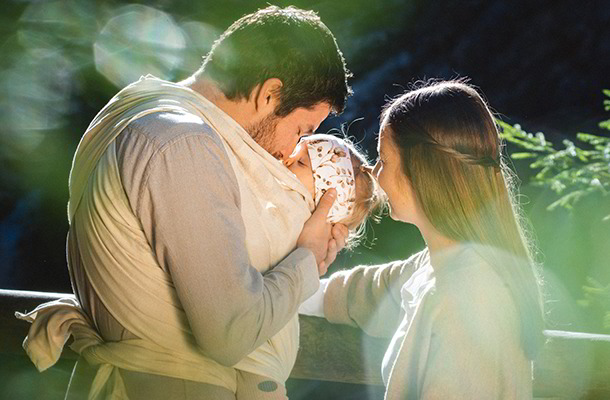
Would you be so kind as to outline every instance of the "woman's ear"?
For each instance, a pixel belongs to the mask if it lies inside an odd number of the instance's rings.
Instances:
[[[275,111],[277,107],[280,104],[279,97],[280,90],[283,85],[282,81],[277,78],[270,78],[264,82],[257,88],[253,90],[255,106],[256,111],[266,115]]]

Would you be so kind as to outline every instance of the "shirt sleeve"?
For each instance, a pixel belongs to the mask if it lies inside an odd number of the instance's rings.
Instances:
[[[147,162],[134,206],[160,265],[169,272],[195,338],[203,353],[220,363],[229,366],[236,363],[277,332],[294,316],[300,303],[316,291],[319,282],[315,257],[311,251],[299,247],[268,272],[263,275],[250,265],[245,243],[245,228],[241,217],[239,187],[222,142],[213,134],[182,135],[157,149]]]
[[[362,328],[368,335],[380,337],[392,337],[402,317],[400,288],[419,266],[426,251],[425,250],[405,260],[376,266],[360,266],[352,269],[337,272],[330,277],[324,296],[324,315],[331,323],[340,323]]]
[[[314,316],[324,318],[324,296],[329,280],[327,279],[320,280],[320,285],[317,291],[311,297],[301,304],[298,310],[299,314]]]

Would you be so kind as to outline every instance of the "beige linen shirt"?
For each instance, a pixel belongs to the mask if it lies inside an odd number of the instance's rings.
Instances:
[[[188,116],[170,113],[155,113],[132,122],[116,140],[117,162],[121,179],[131,208],[138,219],[161,268],[169,272],[201,352],[223,365],[233,365],[282,328],[295,313],[299,304],[314,292],[318,284],[317,270],[313,255],[309,250],[297,249],[263,276],[249,264],[245,243],[238,184],[220,138],[206,126]],[[78,248],[78,239],[72,232],[68,238],[69,267],[75,292],[83,308],[95,324],[105,341],[118,341],[136,337],[116,320],[106,308],[85,273]],[[162,385],[174,384],[178,387],[205,385],[164,377]],[[123,376],[129,393],[130,380],[128,375]],[[151,375],[150,382],[154,385],[155,379]]]

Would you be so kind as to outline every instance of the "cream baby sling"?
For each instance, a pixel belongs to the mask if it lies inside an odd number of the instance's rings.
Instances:
[[[297,178],[251,139],[237,123],[199,94],[182,86],[147,76],[123,89],[102,109],[89,126],[75,153],[70,179],[70,199],[68,210],[72,233],[79,232],[79,249],[87,276],[106,307],[123,326],[140,338],[108,343],[103,341],[74,299],[66,299],[42,305],[30,313],[17,316],[33,323],[23,346],[39,370],[44,370],[56,362],[70,333],[76,338],[71,347],[91,363],[100,365],[89,395],[89,399],[98,398],[103,389],[118,398],[126,398],[124,387],[116,368],[121,368],[185,379],[222,386],[234,392],[236,388],[235,368],[285,382],[295,361],[298,347],[298,316],[294,316],[283,329],[232,368],[225,367],[204,356],[199,352],[169,275],[159,265],[129,205],[121,183],[117,165],[114,139],[131,122],[145,115],[157,112],[189,113],[200,118],[217,132],[222,139],[238,181],[242,207],[241,211],[246,229],[246,245],[251,264],[262,273],[275,265],[293,250],[303,225],[313,209],[313,199]]]

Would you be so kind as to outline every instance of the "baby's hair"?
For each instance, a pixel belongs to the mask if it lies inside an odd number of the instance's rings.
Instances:
[[[348,226],[349,234],[346,243],[346,248],[350,249],[356,247],[365,234],[367,218],[384,204],[385,197],[379,187],[377,182],[366,168],[371,166],[364,154],[358,150],[357,145],[346,136],[341,139],[348,148],[350,152],[350,158],[353,168],[356,191],[356,198],[353,210],[349,216],[338,222]]]

